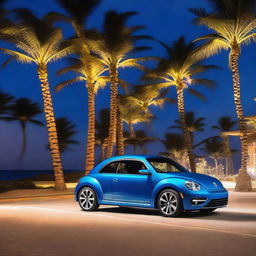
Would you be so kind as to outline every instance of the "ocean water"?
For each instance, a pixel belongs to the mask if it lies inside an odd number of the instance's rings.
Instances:
[[[0,170],[0,180],[16,180],[21,179],[28,178],[41,174],[53,174],[53,170]],[[64,174],[67,173],[69,173],[77,171],[78,170],[64,170]]]

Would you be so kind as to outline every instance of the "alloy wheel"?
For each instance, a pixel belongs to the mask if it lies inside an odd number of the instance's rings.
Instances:
[[[166,217],[175,217],[180,215],[183,211],[183,203],[181,198],[179,194],[175,191],[171,189],[166,189],[160,193],[158,197],[157,204],[159,210],[162,215]]]
[[[93,210],[98,207],[96,206],[98,205],[97,200],[95,193],[91,188],[87,187],[85,187],[80,191],[79,198],[79,203],[82,209],[88,211]]]
[[[160,203],[161,211],[167,215],[171,215],[172,214],[176,211],[178,202],[176,197],[173,192],[168,191],[164,193],[163,193],[160,198]]]

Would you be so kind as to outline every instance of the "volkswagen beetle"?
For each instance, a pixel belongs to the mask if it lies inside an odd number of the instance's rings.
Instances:
[[[179,215],[185,211],[191,211],[198,210],[206,212],[211,212],[218,208],[227,206],[228,200],[228,193],[219,180],[213,177],[201,174],[189,172],[188,170],[176,162],[168,158],[160,156],[144,155],[134,155],[129,156],[118,156],[105,160],[96,166],[88,175],[81,178],[78,183],[75,190],[75,197],[83,211],[92,211],[97,209],[101,205],[109,205],[139,207],[152,208],[157,208],[163,216],[174,217]]]

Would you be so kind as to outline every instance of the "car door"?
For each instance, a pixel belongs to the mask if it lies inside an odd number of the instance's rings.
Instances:
[[[99,182],[101,186],[103,193],[103,200],[107,200],[110,201],[114,198],[112,198],[113,182],[113,176],[116,172],[116,170],[117,162],[111,162],[100,170],[99,173],[96,174],[95,177]]]
[[[125,160],[123,161],[119,161],[116,167],[116,174],[113,175],[113,183],[112,192],[113,196],[112,197],[113,201],[124,202],[128,202],[144,204],[149,204],[151,196],[152,190],[152,184],[150,175],[145,175],[139,174],[139,170],[146,169],[145,165],[141,161],[135,160]]]

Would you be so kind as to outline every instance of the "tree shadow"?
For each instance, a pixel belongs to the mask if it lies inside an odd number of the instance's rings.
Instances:
[[[217,212],[208,213],[204,213],[199,211],[187,212],[183,213],[179,218],[190,219],[213,220],[222,221],[238,221],[249,222],[256,221],[256,214],[252,213],[228,212],[218,212],[218,210],[215,211]],[[103,207],[98,209],[98,211],[103,212],[115,213],[126,214],[146,215],[155,216],[161,216],[157,209],[136,208],[134,207]]]

